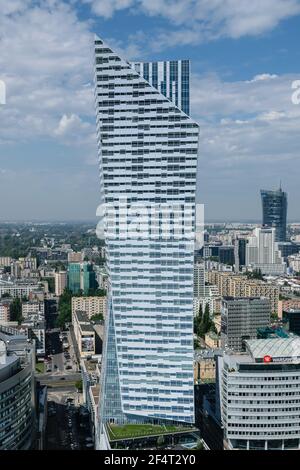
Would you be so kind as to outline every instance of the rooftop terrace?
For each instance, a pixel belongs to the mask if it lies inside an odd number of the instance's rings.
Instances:
[[[109,424],[106,425],[109,438],[111,441],[116,440],[136,438],[164,435],[178,433],[186,432],[197,431],[196,427],[183,425],[163,425],[141,424],[127,424],[123,425]]]

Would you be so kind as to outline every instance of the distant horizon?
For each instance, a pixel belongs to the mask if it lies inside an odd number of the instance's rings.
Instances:
[[[43,224],[47,225],[52,224],[97,224],[99,217],[94,219],[47,219],[4,219],[0,219],[0,224]],[[262,221],[258,219],[220,219],[217,218],[213,219],[208,219],[205,221],[205,225],[210,224],[220,224],[224,223],[229,224],[262,224]],[[294,219],[287,220],[287,224],[300,224],[300,220]]]

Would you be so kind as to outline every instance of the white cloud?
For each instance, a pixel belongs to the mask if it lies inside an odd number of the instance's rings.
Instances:
[[[151,16],[160,16],[173,24],[173,30],[167,31],[156,31],[143,42],[143,46],[150,46],[152,50],[156,50],[181,44],[194,44],[219,38],[226,37],[237,39],[246,36],[256,36],[272,30],[282,21],[293,16],[300,14],[300,0],[294,0],[191,0],[81,0],[92,5],[93,12],[106,18],[111,18],[116,11],[129,8],[132,14],[139,12]]]
[[[89,29],[89,23],[79,21],[74,10],[64,2],[53,0],[20,2],[13,0],[10,6],[4,10],[7,14],[0,16],[1,39],[0,44],[0,61],[1,79],[5,81],[7,89],[7,105],[1,108],[0,121],[0,141],[11,142],[16,138],[26,141],[46,137],[53,137],[57,128],[57,124],[62,115],[79,115],[82,122],[94,116],[93,86],[92,53],[93,36]],[[80,133],[75,133],[74,145],[80,143]],[[86,135],[84,134],[84,140],[86,144]]]
[[[31,1],[32,0],[8,0],[10,1],[4,0],[0,0],[0,10],[2,15],[10,15],[17,12],[23,11],[30,5]]]
[[[95,125],[84,121],[76,114],[66,115],[65,113],[61,118],[56,129],[54,130],[54,134],[57,138],[62,139],[65,144],[71,145],[75,145],[78,143],[81,145],[88,146],[92,144],[92,142],[96,142]],[[96,144],[94,147],[96,155]]]
[[[125,9],[131,6],[135,3],[135,0],[102,0],[98,1],[90,0],[83,0],[84,3],[88,3],[91,4],[93,12],[96,14],[105,18],[111,18],[114,14],[116,11],[120,10]]]
[[[200,201],[206,203],[206,213],[222,215],[222,209],[218,206],[225,198],[228,212],[237,214],[241,217],[256,217],[260,209],[259,199],[256,208],[254,203],[262,185],[272,188],[279,184],[280,178],[290,195],[289,214],[294,216],[297,212],[298,188],[297,178],[300,163],[299,152],[300,106],[293,105],[291,99],[291,83],[295,77],[288,75],[277,76],[270,80],[253,80],[234,82],[224,82],[216,74],[204,77],[196,76],[192,80],[193,115],[200,123],[200,169],[199,173]]]
[[[244,120],[248,120],[263,113],[276,112],[284,112],[295,113],[300,111],[300,107],[294,106],[291,99],[292,93],[291,88],[291,84],[296,77],[292,75],[272,76],[265,73],[265,76],[274,77],[269,80],[260,80],[254,79],[243,81],[223,81],[215,74],[201,76],[193,76],[192,79],[192,108],[196,118],[204,119],[215,122],[220,118],[227,118]]]
[[[277,111],[268,111],[270,112],[263,113],[259,118],[263,121],[273,121],[278,120],[282,118],[286,117],[286,113]]]
[[[253,79],[249,81],[249,83],[254,82],[270,80],[274,79],[278,77],[278,75],[274,74],[270,74],[265,73],[257,75],[253,78]]]

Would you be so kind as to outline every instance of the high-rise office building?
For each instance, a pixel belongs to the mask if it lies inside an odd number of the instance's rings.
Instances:
[[[257,338],[257,329],[269,326],[270,322],[271,307],[269,299],[263,298],[241,298],[225,297],[222,302],[221,323],[221,337],[222,347],[225,349],[231,349],[238,352],[242,351],[244,347],[244,341],[247,339],[253,339]]]
[[[161,93],[160,87],[148,81],[100,39],[95,38],[95,91],[102,202],[114,215],[115,225],[107,215],[102,218],[108,225],[105,235],[107,258],[107,268],[110,280],[108,292],[108,307],[102,371],[101,402],[99,409],[101,424],[109,421],[114,423],[160,421],[193,423],[194,419],[193,364],[193,282],[195,198],[199,128],[197,124]],[[145,217],[139,231],[132,233],[126,224],[128,212],[132,214],[138,209]],[[170,224],[164,227],[164,218],[162,212],[164,208],[171,209]],[[180,224],[179,220],[184,222],[179,230],[174,226]]]
[[[205,282],[205,266],[204,262],[199,262],[194,264],[194,297],[205,297],[206,293]]]
[[[189,60],[181,60],[177,61],[142,62],[136,62],[132,65],[142,77],[155,88],[158,89],[161,94],[165,96],[186,114],[190,115],[190,91],[189,87],[190,81],[189,79],[190,75],[190,64]]]
[[[267,190],[261,190],[262,207],[263,215],[263,225],[269,227],[275,228],[275,242],[285,242],[287,235],[286,231],[287,229],[287,193],[282,191],[281,186],[280,189],[275,191]]]
[[[222,246],[220,247],[219,248],[219,262],[223,264],[233,265],[235,260],[234,257],[234,247],[232,246]]]
[[[93,269],[93,265],[87,262],[82,263],[70,263],[68,266],[68,287],[74,294],[78,294],[81,290],[85,295],[88,294],[90,289],[97,289],[96,274]]]
[[[246,250],[247,240],[243,238],[239,238],[237,237],[234,242],[234,256],[235,272],[239,272],[241,267],[246,265]]]
[[[246,262],[247,266],[251,266],[256,269],[260,269],[263,274],[283,274],[286,269],[286,264],[284,262],[278,247],[278,243],[275,242],[275,228],[264,228],[256,228],[252,236],[248,238],[248,243],[246,246]]]
[[[80,282],[80,288],[82,292],[86,295],[88,294],[90,290],[94,290],[97,288],[96,275],[96,274],[93,268],[93,265],[89,263],[82,263],[81,265]]]
[[[78,294],[80,291],[81,285],[80,281],[81,269],[81,264],[79,263],[69,263],[68,268],[68,289],[74,294]]]

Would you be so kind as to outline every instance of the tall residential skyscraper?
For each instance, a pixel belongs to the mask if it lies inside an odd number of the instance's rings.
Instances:
[[[100,414],[100,422],[134,422],[161,421],[194,423],[193,362],[193,276],[196,180],[199,130],[197,124],[163,94],[101,40],[95,38],[95,91],[102,203],[104,208],[103,221],[107,223],[105,234],[107,261],[110,283],[108,291],[108,307],[102,371]],[[164,209],[172,212],[166,224]],[[140,225],[136,220],[136,212],[140,213]],[[129,217],[134,224],[127,225]]]
[[[165,96],[186,114],[190,115],[190,90],[189,86],[190,68],[190,64],[189,60],[181,60],[177,61],[142,62],[136,62],[132,65],[142,77],[162,94]]]
[[[286,241],[287,233],[286,235],[287,223],[287,193],[283,192],[280,186],[280,189],[275,191],[265,190],[261,190],[262,207],[263,215],[263,225],[269,227],[275,228],[275,242],[282,242]]]

